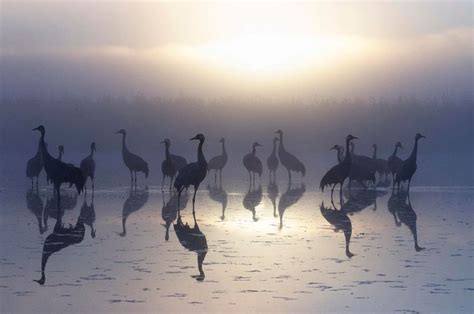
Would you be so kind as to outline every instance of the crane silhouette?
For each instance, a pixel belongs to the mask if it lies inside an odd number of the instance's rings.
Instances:
[[[161,224],[166,228],[165,235],[165,240],[168,241],[169,239],[169,229],[172,223],[176,220],[178,212],[178,198],[177,193],[173,193],[169,200],[165,204],[165,197],[162,193],[163,201],[162,214],[162,218],[165,224]],[[187,194],[184,195],[181,199],[179,206],[180,206],[179,210],[183,210],[186,207],[188,199]]]
[[[283,225],[283,217],[286,210],[291,206],[297,203],[301,198],[305,192],[306,191],[304,183],[302,183],[300,187],[295,188],[291,188],[291,184],[288,184],[287,190],[283,193],[279,200],[278,206],[278,210],[280,219],[280,223],[279,228],[282,229]]]
[[[397,142],[395,146],[395,148],[392,154],[388,159],[388,167],[390,172],[392,176],[393,188],[395,185],[395,177],[396,173],[400,170],[403,163],[403,161],[397,156],[397,152],[398,148],[404,149],[401,143],[402,142]]]
[[[345,238],[345,253],[348,258],[355,256],[350,250],[350,241],[352,233],[352,226],[351,221],[347,214],[343,211],[326,207],[323,201],[320,206],[320,211],[322,215],[326,220],[329,223],[335,227],[334,231],[337,232],[341,230],[343,231]]]
[[[165,144],[165,159],[162,163],[161,167],[162,171],[162,190],[163,190],[165,178],[166,176],[170,177],[170,191],[171,191],[174,178],[179,171],[187,164],[187,160],[183,157],[178,155],[171,154],[170,151],[171,142],[169,139],[165,139],[160,143]]]
[[[418,242],[417,223],[417,216],[415,211],[414,211],[408,196],[408,192],[402,192],[404,191],[394,194],[393,192],[388,204],[392,206],[391,210],[395,212],[397,217],[399,218],[400,224],[405,224],[409,229],[413,236],[414,243],[414,247],[417,252],[424,250],[424,248],[419,246]]]
[[[269,172],[270,183],[272,180],[272,172],[273,174],[273,180],[276,180],[276,169],[277,171],[279,165],[279,161],[276,152],[277,148],[277,142],[279,141],[278,137],[274,137],[273,141],[273,145],[272,152],[268,158],[267,159],[267,165]]]
[[[43,219],[42,221],[43,213],[43,201],[38,192],[39,191],[32,188],[31,189],[27,191],[26,197],[26,201],[27,207],[35,216],[37,220],[39,229],[39,233],[42,234],[47,230],[43,225]]]
[[[126,145],[126,140],[125,140],[127,132],[123,129],[121,129],[114,133],[122,134],[122,154],[123,160],[127,168],[129,169],[131,177],[131,184],[135,183],[136,186],[137,182],[137,172],[143,172],[147,179],[149,172],[149,168],[147,163],[140,157],[135,154],[131,153],[128,149]]]
[[[324,192],[324,187],[332,185],[331,194],[331,201],[333,198],[333,192],[336,185],[340,184],[341,189],[340,190],[340,198],[342,201],[342,190],[343,184],[345,180],[349,175],[352,163],[351,154],[347,153],[349,150],[349,143],[354,139],[359,139],[356,137],[351,135],[347,135],[346,140],[346,152],[345,156],[344,160],[340,163],[334,166],[325,174],[321,180],[320,185],[321,190]]]
[[[276,179],[275,181],[270,181],[270,183],[268,185],[267,190],[268,198],[271,200],[273,208],[273,215],[274,217],[278,217],[278,215],[276,211],[277,207],[276,206],[276,198],[278,197],[279,191],[278,184],[276,183]]]
[[[219,169],[219,176],[221,182],[222,178],[222,170],[225,166],[228,160],[228,157],[225,145],[225,139],[221,138],[219,142],[223,143],[222,144],[222,154],[214,157],[209,160],[208,165],[208,174],[211,170],[215,170],[215,180],[213,181],[217,182],[217,172]]]
[[[46,238],[43,246],[41,266],[41,278],[38,280],[33,280],[42,285],[44,285],[46,278],[45,272],[47,263],[50,257],[55,253],[69,246],[80,243],[83,241],[85,233],[84,218],[84,213],[81,209],[81,212],[78,218],[74,227],[63,227],[62,221],[61,219],[57,219],[53,232]]]
[[[94,142],[92,142],[90,148],[90,154],[85,158],[81,161],[80,166],[81,169],[83,174],[86,181],[89,177],[91,180],[91,184],[93,191],[94,189],[95,168],[96,166],[95,161],[93,158],[94,153],[96,150],[96,146]]]
[[[293,155],[286,151],[283,140],[283,131],[278,129],[275,133],[279,135],[279,139],[278,156],[281,163],[287,170],[288,172],[289,181],[291,182],[291,171],[293,171],[298,173],[300,172],[304,177],[306,170],[304,164],[300,161]]]
[[[57,195],[58,208],[60,208],[60,187],[62,183],[69,183],[70,187],[74,184],[79,194],[82,192],[85,184],[85,179],[80,169],[76,167],[69,164],[69,165],[52,157],[47,151],[44,139],[45,135],[45,128],[42,124],[36,128],[32,131],[38,130],[41,134],[40,141],[43,164],[48,177],[53,183],[54,189]]]
[[[178,192],[178,210],[179,208],[180,197],[183,189],[187,188],[192,185],[194,186],[194,192],[192,201],[193,211],[194,214],[195,210],[195,199],[197,191],[201,182],[205,179],[207,172],[207,164],[202,148],[205,138],[204,134],[198,134],[189,140],[198,140],[199,142],[197,153],[197,161],[189,164],[182,168],[177,177],[175,181],[174,186]]]
[[[147,203],[149,195],[148,188],[142,190],[138,190],[131,187],[130,193],[128,197],[125,201],[123,205],[122,216],[122,232],[118,234],[123,237],[125,237],[127,233],[126,227],[126,223],[129,216],[133,213],[141,209]]]
[[[41,152],[41,141],[39,141],[37,151],[35,155],[27,161],[26,172],[26,177],[31,180],[31,186],[33,189],[34,179],[35,177],[36,179],[36,185],[38,188],[38,179],[41,172],[43,168],[43,164]]]
[[[178,216],[177,223],[173,225],[176,234],[181,245],[188,250],[192,251],[197,253],[197,260],[199,275],[193,275],[192,277],[199,281],[203,281],[205,278],[205,274],[203,268],[203,263],[208,251],[207,241],[206,237],[199,227],[197,223],[195,214],[193,211],[194,226],[191,228],[187,223],[183,224],[179,211]]]
[[[358,182],[362,187],[367,188],[366,182],[371,182],[375,185],[375,172],[368,168],[361,165],[356,164],[352,163],[348,178],[349,178],[349,190],[351,190],[352,181]],[[330,150],[337,150],[337,157],[340,165],[343,161],[343,154],[344,148],[339,145],[334,145]]]
[[[96,218],[94,202],[94,193],[92,193],[92,196],[90,205],[88,205],[86,199],[85,194],[81,210],[81,216],[85,225],[89,226],[91,230],[91,238],[95,238],[96,234],[96,228],[95,230],[94,225]]]
[[[249,189],[245,196],[244,195],[243,204],[244,208],[248,210],[252,213],[252,218],[255,223],[259,219],[256,215],[256,208],[261,202],[263,197],[262,188],[260,184],[259,184],[258,188],[254,188],[256,187],[250,183],[249,185]]]
[[[256,155],[256,147],[258,147],[263,146],[257,142],[253,142],[252,149],[251,153],[246,154],[243,158],[243,164],[244,166],[247,170],[249,174],[249,178],[250,184],[255,183],[255,174],[258,174],[260,178],[263,170],[262,163],[260,160]]]
[[[398,172],[396,173],[395,182],[397,185],[397,190],[400,191],[400,182],[408,181],[407,192],[409,192],[410,188],[411,180],[413,176],[417,169],[417,162],[418,140],[426,137],[421,134],[417,133],[415,137],[415,141],[414,146],[412,152],[408,158],[403,162]]]
[[[222,221],[225,219],[225,211],[228,203],[228,199],[227,192],[223,189],[222,184],[219,184],[219,186],[215,185],[215,186],[208,185],[209,197],[213,200],[221,204],[222,208],[222,210],[220,218]]]

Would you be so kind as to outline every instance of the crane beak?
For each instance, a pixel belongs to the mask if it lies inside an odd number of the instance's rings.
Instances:
[[[354,135],[352,139],[359,139],[359,138],[355,136]]]
[[[197,139],[196,135],[195,137],[189,139],[192,140],[196,140]]]
[[[166,142],[164,141],[159,142],[162,144],[163,144]]]
[[[35,127],[37,128],[32,129],[32,131],[39,130],[39,127]]]
[[[426,136],[422,135],[421,136],[422,138],[426,138]]]
[[[115,134],[121,133],[120,132],[120,131],[116,131]]]

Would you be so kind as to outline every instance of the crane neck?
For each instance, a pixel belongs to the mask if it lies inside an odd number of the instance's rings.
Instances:
[[[275,155],[276,151],[276,142],[274,139],[273,144],[272,155]]]
[[[353,154],[354,154],[354,146],[356,146],[352,143],[350,143],[350,153]],[[346,149],[347,151],[347,146]]]
[[[373,157],[373,159],[376,159],[377,157],[377,146],[372,147],[374,148]]]
[[[418,139],[415,139],[415,141],[413,149],[411,154],[409,158],[409,159],[414,160],[415,160],[415,163],[417,158],[418,143]]]
[[[170,145],[166,143],[165,146],[165,155],[167,161],[168,159],[168,162],[171,158],[169,149],[170,147]]]
[[[59,161],[63,161],[62,160],[63,153],[62,150],[59,150],[59,154],[57,158]]]
[[[202,164],[206,164],[207,166],[207,163],[205,159],[205,157],[202,150],[203,145],[204,141],[205,140],[200,140],[198,148],[198,153],[197,155],[198,159],[198,163]]]
[[[337,151],[338,162],[341,163],[343,162],[342,149],[343,148],[339,147],[338,146]]]
[[[227,153],[225,145],[225,142],[222,142],[222,155],[227,157]]]
[[[352,160],[351,158],[351,154],[347,153],[346,153],[344,158],[343,163],[347,164],[351,164]],[[350,151],[349,150],[349,144],[350,140],[346,140],[346,152]]]
[[[256,155],[256,147],[254,144],[252,147],[252,155]]]
[[[397,156],[398,145],[396,145],[394,150],[392,154],[393,157]]]
[[[126,142],[125,137],[126,139],[126,134],[122,134],[122,152],[124,153],[128,151],[128,150],[126,146]]]
[[[89,158],[92,158],[94,153],[94,150],[91,146],[91,151],[89,156],[91,157]]]
[[[285,150],[283,140],[283,135],[281,132],[279,135],[280,140],[279,145],[279,151],[283,151]]]

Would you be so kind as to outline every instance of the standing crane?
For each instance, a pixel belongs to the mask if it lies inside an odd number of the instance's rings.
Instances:
[[[273,174],[273,181],[277,180],[276,179],[276,171],[279,165],[279,161],[276,153],[276,149],[277,143],[280,139],[278,137],[274,137],[273,142],[273,147],[272,152],[268,158],[267,159],[267,166],[269,171],[270,181],[271,183],[272,181],[272,172]]]
[[[124,129],[120,129],[120,130],[114,133],[122,134],[122,154],[123,160],[130,172],[131,178],[131,184],[135,183],[136,186],[137,180],[137,172],[143,172],[147,179],[149,172],[148,164],[140,157],[134,154],[129,151],[126,145],[125,139],[127,134]]]
[[[350,241],[352,233],[352,226],[351,221],[346,212],[340,210],[332,209],[325,206],[323,201],[320,206],[320,210],[322,215],[330,224],[334,226],[336,232],[342,230],[344,234],[345,238],[345,253],[348,258],[355,256],[350,250],[349,245],[350,247]]]
[[[32,189],[33,188],[34,180],[35,177],[36,179],[36,185],[38,188],[38,178],[43,168],[43,163],[41,153],[41,142],[38,143],[38,148],[36,154],[32,158],[27,161],[26,172],[26,177],[31,180]]]
[[[345,180],[349,175],[352,163],[351,155],[350,153],[346,153],[343,162],[334,166],[325,174],[321,180],[320,185],[322,192],[326,186],[332,186],[331,193],[331,201],[333,198],[333,192],[336,185],[340,184],[341,189],[340,190],[340,198],[342,201],[342,187]],[[359,139],[356,137],[351,135],[347,135],[346,140],[346,152],[349,152],[349,143],[354,139]]]
[[[203,153],[202,147],[206,137],[202,134],[198,134],[189,140],[198,140],[199,142],[197,153],[197,161],[186,165],[179,173],[174,183],[174,187],[178,190],[178,216],[179,214],[179,206],[181,194],[183,189],[187,188],[192,185],[194,186],[194,193],[192,202],[193,204],[193,214],[195,211],[195,201],[196,193],[198,189],[201,182],[205,179],[207,172],[207,162]]]
[[[304,177],[306,170],[304,164],[300,161],[293,155],[286,151],[283,141],[283,131],[278,129],[275,133],[279,134],[279,142],[280,140],[278,151],[278,156],[280,161],[283,166],[287,169],[289,178],[289,182],[291,182],[291,171],[298,172],[296,173],[300,172]]]
[[[408,181],[407,192],[409,192],[411,180],[417,168],[417,159],[418,141],[422,138],[426,138],[421,133],[417,133],[415,137],[415,141],[414,146],[412,152],[408,158],[403,162],[399,170],[396,175],[395,180],[396,185],[397,183],[397,190],[400,191],[400,182]]]
[[[258,174],[260,178],[261,177],[263,168],[260,160],[256,155],[256,147],[261,147],[262,145],[257,142],[254,142],[252,146],[252,152],[245,155],[243,159],[243,164],[247,170],[249,174],[249,178],[250,184],[255,183],[255,174]]]
[[[403,161],[397,156],[397,152],[398,148],[404,149],[401,143],[402,142],[397,142],[395,146],[394,152],[392,154],[388,159],[388,167],[392,176],[393,188],[395,185],[395,176],[396,174],[400,169],[403,163]]]
[[[368,168],[358,164],[352,163],[350,172],[349,173],[349,190],[351,190],[351,185],[352,181],[358,182],[362,187],[367,188],[366,182],[371,182],[375,185],[375,172]],[[344,160],[343,155],[344,148],[339,145],[334,145],[330,150],[337,150],[337,157],[340,165]]]
[[[215,170],[215,182],[217,182],[217,172],[219,169],[220,177],[220,181],[222,181],[222,170],[225,166],[228,160],[228,156],[226,150],[225,143],[225,139],[221,138],[219,142],[223,143],[222,144],[222,154],[214,157],[209,160],[208,165],[208,174],[211,170]]]
[[[74,184],[79,194],[81,193],[84,187],[85,183],[85,179],[83,175],[81,170],[73,165],[67,164],[54,158],[48,153],[44,139],[45,135],[45,128],[42,124],[36,128],[32,130],[41,132],[40,143],[43,163],[47,176],[53,183],[54,189],[57,195],[58,209],[60,208],[60,187],[62,183],[69,183],[70,187]]]
[[[174,178],[177,172],[179,172],[187,163],[186,159],[182,156],[176,155],[170,153],[170,148],[171,142],[169,139],[165,139],[160,143],[165,144],[165,160],[163,161],[161,166],[162,170],[162,190],[163,190],[165,178],[166,176],[170,177],[170,191],[171,191]]]
[[[92,189],[94,190],[95,167],[96,166],[95,161],[93,158],[94,152],[96,151],[96,147],[95,142],[92,142],[90,148],[90,154],[80,162],[80,167],[85,178],[86,182],[89,177],[91,180]]]

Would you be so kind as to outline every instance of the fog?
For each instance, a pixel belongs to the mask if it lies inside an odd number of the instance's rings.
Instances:
[[[51,153],[55,155],[57,144],[66,145],[66,159],[77,163],[87,154],[90,141],[96,141],[98,148],[98,164],[106,174],[116,170],[127,174],[120,163],[120,137],[112,133],[121,128],[128,129],[128,146],[149,161],[152,171],[152,183],[159,178],[159,164],[163,157],[162,138],[171,137],[173,151],[184,154],[192,161],[195,157],[195,145],[187,140],[198,132],[206,134],[205,156],[211,157],[221,151],[217,141],[221,136],[227,139],[232,171],[240,175],[242,154],[250,150],[251,142],[259,140],[264,146],[258,155],[268,157],[275,129],[284,129],[288,149],[304,160],[313,179],[318,180],[323,172],[335,162],[335,154],[327,150],[335,143],[341,144],[346,134],[351,133],[360,137],[355,150],[360,154],[372,155],[371,144],[378,143],[380,157],[389,157],[397,140],[406,147],[401,156],[407,157],[412,147],[414,134],[420,132],[428,137],[420,143],[419,160],[420,170],[415,183],[421,185],[473,185],[473,180],[473,23],[471,2],[409,2],[405,3],[343,2],[250,4],[127,2],[112,5],[106,2],[21,2],[2,2],[0,53],[0,142],[2,175],[23,176],[25,162],[36,151],[38,135],[30,129],[44,123]],[[290,42],[300,47],[287,47]],[[270,59],[267,67],[259,67]]]

